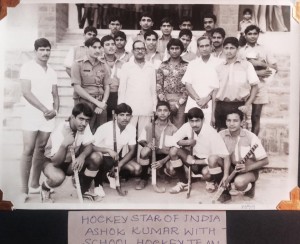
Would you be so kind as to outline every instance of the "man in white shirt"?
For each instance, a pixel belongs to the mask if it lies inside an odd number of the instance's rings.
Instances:
[[[44,148],[50,135],[50,132],[54,129],[55,119],[59,106],[59,100],[57,86],[57,77],[56,73],[48,64],[51,51],[51,44],[46,38],[41,38],[36,40],[34,44],[35,50],[35,58],[22,66],[20,73],[20,80],[22,89],[22,93],[25,99],[25,105],[22,117],[22,121],[23,143],[24,147],[21,162],[21,176],[22,184],[20,201],[25,202],[28,197],[28,193],[39,193],[40,189],[39,181],[44,161]],[[30,175],[31,167],[32,166],[31,186],[29,190],[28,185]]]
[[[134,60],[130,62],[124,64],[120,72],[120,83],[118,93],[118,104],[125,103],[129,105],[133,109],[132,116],[130,122],[132,125],[138,128],[138,137],[141,133],[146,124],[150,123],[153,112],[156,108],[157,99],[156,94],[156,74],[155,67],[150,63],[145,61],[145,54],[146,50],[145,45],[142,41],[138,40],[133,43],[133,50]],[[141,147],[138,151],[138,156],[140,153]]]
[[[216,70],[216,67],[220,64],[220,60],[216,58],[211,55],[212,47],[212,43],[210,39],[206,36],[202,36],[197,40],[198,46],[198,50],[200,57],[190,62],[188,66],[185,74],[182,79],[182,83],[185,84],[189,95],[185,110],[186,114],[191,108],[195,107],[199,107],[203,110],[206,119],[205,123],[210,124],[214,127],[214,121],[210,119],[212,119],[212,115],[214,114],[215,104],[214,94],[213,90],[219,88],[219,82]]]
[[[99,172],[95,180],[95,188],[94,192],[99,196],[104,197],[105,193],[103,189],[103,182],[106,178],[107,173],[111,170],[114,165],[115,161],[118,161],[119,172],[124,174],[124,176],[128,176],[128,172],[132,175],[139,175],[141,171],[141,167],[139,164],[132,160],[134,157],[136,145],[136,128],[129,123],[132,116],[132,110],[130,106],[124,103],[122,103],[117,106],[115,111],[116,117],[116,121],[110,121],[104,124],[98,128],[95,134],[95,141],[93,144],[93,148],[101,158]],[[117,153],[115,150],[114,152],[113,127],[115,122],[116,133]],[[128,146],[128,152],[126,152],[127,148]]]

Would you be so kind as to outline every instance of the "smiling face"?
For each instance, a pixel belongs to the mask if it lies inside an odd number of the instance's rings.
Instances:
[[[100,49],[101,51],[101,43],[99,42],[95,42],[93,45],[88,47],[88,53],[91,58],[98,58],[101,52]]]
[[[232,132],[240,131],[242,122],[239,115],[235,113],[231,113],[233,114],[228,114],[226,120],[226,125],[229,131]]]
[[[51,51],[51,48],[49,47],[40,47],[34,52],[36,53],[36,57],[37,61],[42,62],[47,62],[49,59]]]
[[[116,50],[116,45],[114,40],[107,40],[109,41],[105,41],[104,44],[103,49],[105,54],[106,54],[110,55],[115,54]]]

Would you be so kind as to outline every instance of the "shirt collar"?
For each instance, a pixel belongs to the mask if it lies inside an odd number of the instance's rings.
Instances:
[[[237,57],[234,63],[240,62],[239,63],[243,60],[239,57]],[[226,66],[228,63],[226,59],[224,63]]]

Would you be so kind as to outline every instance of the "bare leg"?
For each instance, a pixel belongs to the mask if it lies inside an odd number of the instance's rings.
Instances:
[[[28,194],[28,184],[30,173],[32,162],[32,158],[34,150],[36,139],[38,132],[36,131],[23,131],[23,152],[20,165],[21,167],[21,192],[27,194]]]
[[[50,132],[46,132],[38,131],[38,133],[36,139],[35,148],[33,156],[32,165],[32,170],[31,187],[36,188],[38,188],[40,184],[39,183],[41,172],[43,168],[44,162],[45,164],[46,159],[44,155],[45,147],[47,142],[50,135]]]

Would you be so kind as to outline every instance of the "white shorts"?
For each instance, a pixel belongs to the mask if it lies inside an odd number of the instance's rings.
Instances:
[[[55,124],[55,118],[54,118],[50,120],[46,120],[42,112],[36,109],[34,110],[25,108],[23,111],[22,116],[22,130],[35,131],[52,132],[54,128]]]

